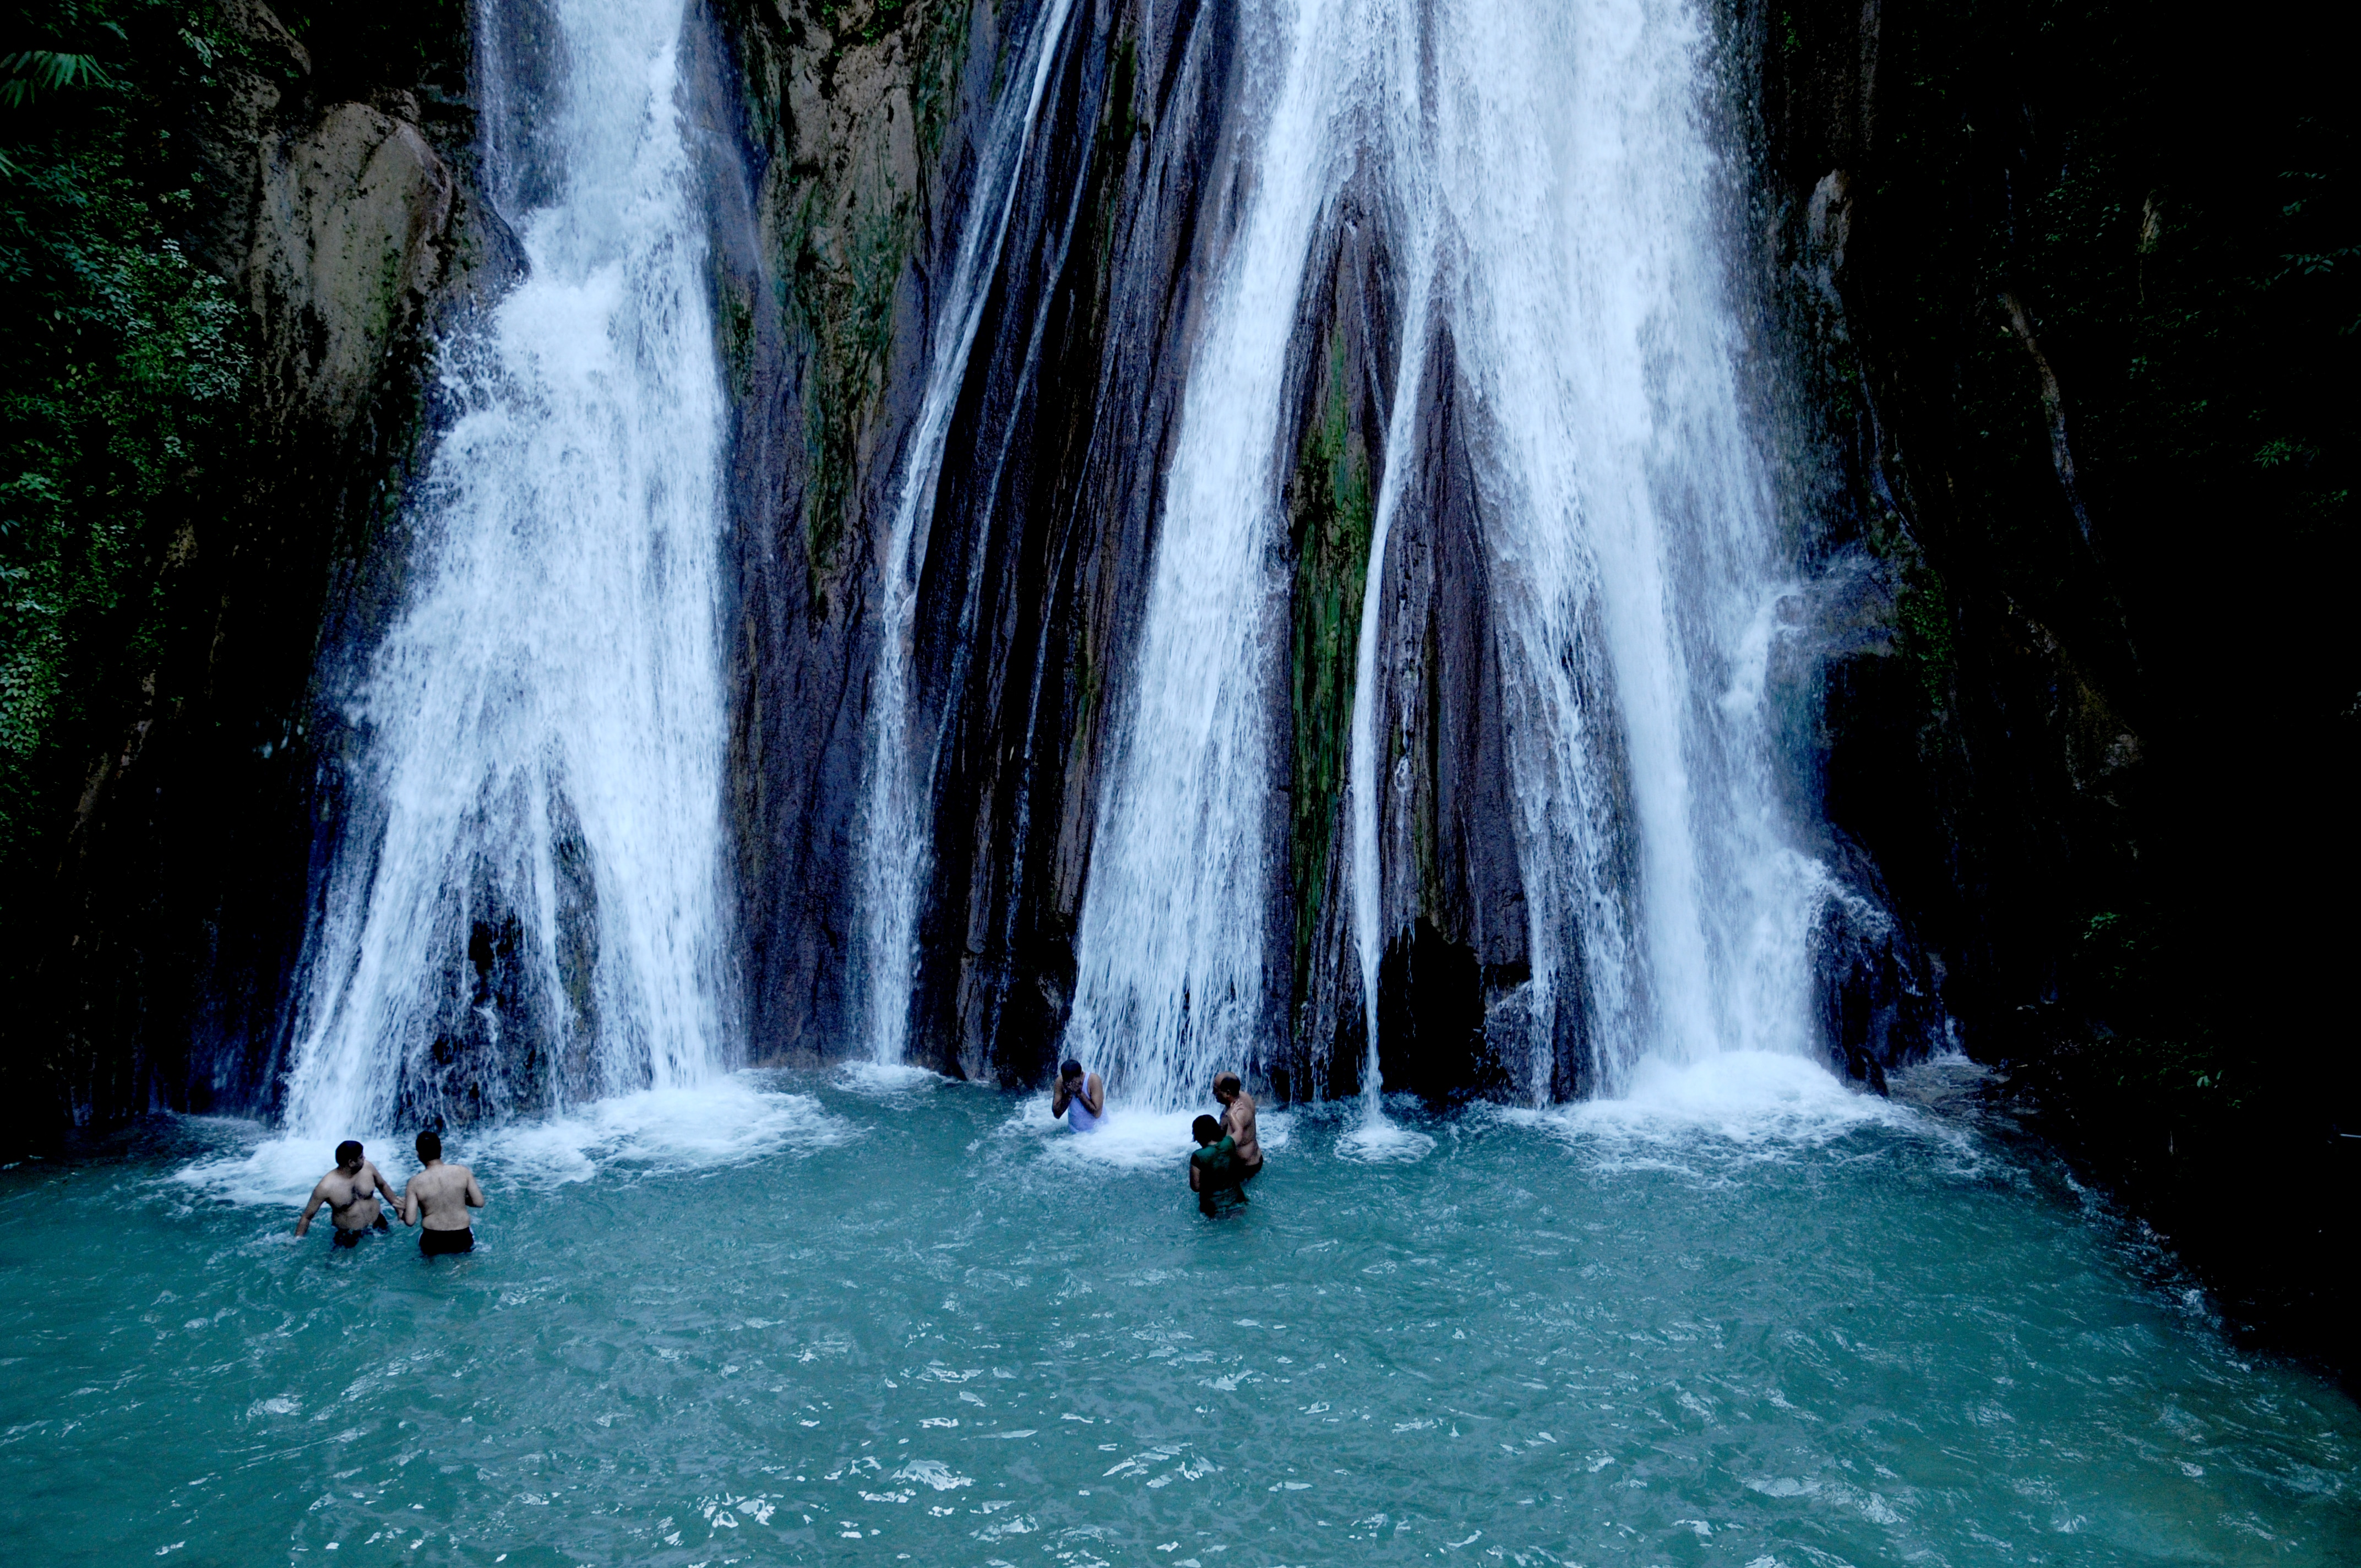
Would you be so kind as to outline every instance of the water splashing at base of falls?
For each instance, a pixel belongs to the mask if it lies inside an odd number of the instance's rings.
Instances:
[[[719,456],[725,412],[707,280],[708,247],[680,119],[682,5],[642,0],[556,0],[564,77],[535,143],[549,204],[511,215],[530,261],[530,274],[447,356],[443,394],[455,408],[410,519],[414,533],[405,608],[368,660],[350,707],[357,743],[321,913],[306,949],[286,1113],[291,1128],[344,1135],[407,1120],[459,1120],[697,1080],[720,1065],[727,991],[720,819],[725,717],[717,592],[723,521]],[[497,127],[486,153],[498,182],[505,154]]]
[[[1367,1018],[1371,1136],[1381,1133],[1376,999],[1391,880],[1418,874],[1379,856],[1380,764],[1405,738],[1378,732],[1383,552],[1400,510],[1420,492],[1422,384],[1433,330],[1447,330],[1462,384],[1502,684],[1516,842],[1530,916],[1531,979],[1494,1009],[1487,1041],[1521,1059],[1532,1099],[1562,1093],[1568,1041],[1584,1092],[1616,1092],[1640,1058],[1812,1047],[1808,933],[1825,877],[1790,844],[1763,674],[1786,578],[1763,472],[1741,413],[1723,208],[1738,173],[1715,146],[1712,38],[1692,0],[1594,0],[1539,8],[1505,0],[1283,0],[1270,12],[1281,72],[1244,89],[1267,105],[1246,212],[1190,384],[1142,637],[1138,674],[1101,822],[1082,918],[1074,1037],[1125,1098],[1164,1106],[1199,1098],[1209,1073],[1248,1057],[1266,1006],[1268,779],[1262,699],[1284,645],[1277,631],[1280,379],[1315,224],[1356,159],[1378,170],[1404,269],[1392,282],[1404,321],[1361,631],[1347,795],[1354,935]]]
[[[990,120],[932,350],[921,405],[910,436],[880,568],[884,588],[878,663],[874,674],[862,824],[863,906],[855,958],[865,1014],[861,1025],[876,1062],[891,1065],[904,1061],[915,985],[917,927],[931,850],[929,807],[936,746],[912,731],[910,709],[915,617],[925,557],[925,524],[932,516],[943,456],[976,334],[988,304],[1035,127],[1073,0],[1047,0],[1019,53],[1020,64]]]

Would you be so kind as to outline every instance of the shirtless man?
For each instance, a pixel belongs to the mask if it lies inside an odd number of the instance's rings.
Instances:
[[[400,1202],[391,1186],[364,1156],[363,1145],[348,1139],[335,1147],[336,1166],[315,1185],[294,1229],[297,1238],[306,1234],[315,1213],[324,1202],[330,1208],[333,1221],[332,1245],[340,1248],[353,1248],[366,1231],[389,1229],[377,1195],[381,1192],[387,1201]]]
[[[1224,1108],[1220,1123],[1223,1131],[1235,1141],[1234,1157],[1239,1186],[1259,1174],[1263,1165],[1256,1124],[1256,1102],[1252,1096],[1245,1092],[1238,1074],[1224,1072],[1213,1082],[1213,1096]]]
[[[1104,1088],[1099,1073],[1085,1070],[1078,1061],[1065,1061],[1053,1091],[1052,1117],[1066,1115],[1071,1128],[1077,1133],[1094,1131],[1104,1115]]]
[[[425,1257],[470,1252],[474,1246],[469,1210],[485,1207],[486,1199],[469,1167],[443,1163],[440,1135],[428,1130],[418,1135],[415,1147],[423,1168],[407,1184],[401,1202],[401,1215],[404,1224],[423,1224],[420,1250]]]

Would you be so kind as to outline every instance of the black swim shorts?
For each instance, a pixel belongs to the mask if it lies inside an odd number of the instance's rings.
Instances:
[[[420,1249],[423,1255],[429,1257],[471,1252],[474,1245],[472,1228],[467,1227],[456,1231],[438,1230],[423,1230],[421,1234]]]
[[[388,1231],[390,1227],[384,1215],[380,1212],[372,1225],[365,1230],[352,1230],[332,1227],[332,1245],[336,1248],[350,1249],[356,1247],[363,1234],[368,1230],[382,1232]]]

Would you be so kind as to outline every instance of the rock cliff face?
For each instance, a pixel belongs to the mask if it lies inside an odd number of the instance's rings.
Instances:
[[[1073,1002],[1077,932],[1113,720],[1129,679],[1187,370],[1252,177],[1234,94],[1243,34],[1233,5],[718,2],[691,16],[688,117],[699,131],[720,338],[731,389],[731,817],[750,1058],[804,1061],[865,1051],[856,977],[869,768],[889,582],[887,521],[911,474],[915,421],[950,318],[952,262],[976,209],[986,137],[1023,39],[1063,19],[933,489],[910,643],[910,743],[933,787],[910,1030],[916,1057],[958,1073],[1029,1083],[1049,1065]],[[205,157],[240,199],[207,217],[206,258],[242,289],[257,347],[253,477],[203,543],[212,639],[170,662],[164,680],[209,672],[94,783],[67,884],[83,909],[49,970],[76,1000],[54,1060],[68,1100],[103,1117],[147,1102],[270,1105],[288,1025],[286,981],[316,884],[344,721],[305,674],[365,651],[402,594],[401,489],[434,425],[429,348],[519,265],[485,181],[515,211],[553,168],[523,91],[546,64],[546,17],[522,0],[401,51],[319,23],[300,45],[258,2],[231,7],[247,63],[213,108]],[[1267,696],[1283,770],[1270,781],[1265,1047],[1249,1068],[1287,1097],[1355,1092],[1367,1050],[1342,811],[1372,521],[1397,403],[1417,400],[1424,490],[1405,506],[1381,569],[1376,727],[1400,742],[1380,784],[1385,948],[1377,997],[1388,1082],[1440,1098],[1534,1083],[1581,1093],[1582,1001],[1561,994],[1556,1061],[1528,1063],[1518,990],[1532,972],[1499,716],[1504,712],[1462,375],[1447,334],[1436,336],[1412,386],[1392,385],[1401,331],[1380,198],[1353,185],[1323,214],[1290,353],[1282,452],[1287,652]],[[1872,913],[1826,933],[1837,1054],[1861,1078],[1922,1043],[1936,1014],[1924,962]],[[518,90],[488,108],[475,76],[494,56]],[[476,168],[486,115],[500,116],[503,170]],[[1830,194],[1817,233],[1846,221]]]
[[[441,281],[455,203],[455,179],[417,126],[364,104],[335,104],[311,125],[269,132],[260,145],[254,239],[244,270],[264,350],[262,401],[277,422],[348,430],[373,389],[389,346],[412,330],[420,306]]]
[[[1078,929],[1115,708],[1128,690],[1182,388],[1251,175],[1231,95],[1242,36],[1234,6],[1077,7],[1064,35],[928,521],[915,641],[917,747],[930,760],[934,808],[911,1036],[914,1056],[950,1071],[1031,1083],[1049,1064],[1074,1001]],[[1266,698],[1285,773],[1272,778],[1266,843],[1275,876],[1267,920],[1264,1043],[1247,1067],[1285,1097],[1355,1092],[1367,1050],[1361,975],[1343,889],[1350,870],[1343,804],[1373,506],[1387,470],[1386,433],[1403,398],[1420,406],[1422,492],[1409,500],[1381,570],[1376,728],[1401,741],[1380,783],[1384,953],[1377,997],[1388,1083],[1444,1098],[1540,1082],[1561,1097],[1583,1092],[1585,1006],[1571,986],[1558,992],[1555,1060],[1532,1063],[1521,987],[1532,971],[1501,719],[1501,684],[1466,389],[1447,333],[1433,341],[1414,386],[1393,386],[1401,327],[1381,200],[1351,182],[1322,215],[1290,354],[1282,440],[1287,655]],[[772,637],[770,669],[812,671],[765,711],[802,716],[789,779],[763,767],[762,854],[755,1041],[766,1054],[852,1054],[859,1010],[840,981],[852,965],[861,740],[871,709],[860,616],[882,602],[875,525],[895,475],[866,469],[867,560],[850,554],[838,598],[812,592],[801,613],[854,617],[841,651]],[[1836,1065],[1864,1081],[1940,1036],[1932,960],[1866,895],[1838,901],[1818,940]],[[897,307],[886,403],[916,397],[906,332],[942,329],[922,292]],[[1828,635],[1859,641],[1891,605],[1861,574],[1862,594],[1822,609]],[[1840,836],[1824,857],[1858,890],[1878,887],[1874,859]],[[950,225],[936,222],[916,277],[940,276]],[[773,593],[767,623],[794,624],[793,593]]]
[[[2153,28],[2130,7],[1992,3],[1938,7],[1877,0],[1755,16],[1771,271],[1800,374],[1795,416],[1819,433],[1824,510],[1873,557],[1855,607],[1857,643],[1830,668],[1819,741],[1828,819],[1878,870],[1912,937],[1940,968],[1942,999],[1968,1051],[2003,1068],[2001,1098],[2065,1146],[2220,1284],[2234,1321],[2266,1322],[2351,1367],[2334,1279],[2351,1253],[2361,1173],[2361,1093],[2334,1001],[2307,978],[2341,968],[2348,921],[2314,915],[2351,873],[2355,659],[2340,631],[2353,547],[2355,276],[2326,258],[2354,243],[2351,96],[2322,70],[2294,15],[2212,36]]]
[[[1077,931],[1115,705],[1126,689],[1187,368],[1232,236],[1245,170],[1230,115],[1239,35],[1229,6],[1078,6],[1067,25],[942,464],[916,620],[914,729],[933,767],[932,860],[920,921],[912,1055],[951,1072],[1032,1083],[1049,1066],[1074,1000]],[[1270,909],[1268,1048],[1255,1067],[1286,1093],[1346,1092],[1357,1082],[1362,1048],[1358,972],[1334,893],[1346,871],[1340,806],[1372,500],[1382,477],[1394,334],[1378,226],[1335,213],[1290,353],[1290,655],[1269,698],[1290,740],[1268,827],[1271,853],[1291,869]],[[1416,708],[1402,726],[1433,742],[1388,801],[1389,833],[1422,868],[1397,915],[1422,935],[1393,958],[1404,1078],[1444,1091],[1484,1085],[1483,991],[1522,978],[1515,867],[1482,700],[1492,668],[1472,521],[1452,496],[1437,497],[1442,538],[1413,529],[1391,564],[1414,616],[1384,661],[1393,699]],[[873,520],[864,558],[848,554],[833,598],[817,587],[798,602],[790,554],[762,620],[816,628],[767,661],[798,683],[765,710],[802,718],[787,779],[750,764],[764,788],[753,1010],[758,1051],[856,1055],[854,1001],[844,992],[857,868],[854,817],[870,698],[829,638],[831,611],[855,620],[842,647],[873,670],[858,616],[882,600]],[[887,397],[912,400],[920,333],[943,329],[923,290],[940,272],[960,210],[942,207],[895,321]],[[883,516],[895,472],[863,468],[868,518]],[[1453,372],[1446,348],[1420,395],[1449,404]],[[806,550],[835,534],[806,526]]]
[[[10,1072],[28,1094],[78,1119],[110,1120],[158,1105],[247,1105],[268,1077],[286,1014],[286,981],[301,938],[315,773],[306,695],[317,645],[370,608],[332,589],[383,543],[416,438],[427,330],[490,288],[512,262],[509,238],[467,184],[468,110],[422,82],[386,82],[335,28],[315,28],[316,53],[258,0],[229,0],[206,16],[213,69],[188,111],[205,195],[186,241],[192,256],[235,285],[254,368],[246,394],[244,449],[209,455],[208,477],[154,565],[166,630],[126,682],[131,719],[119,741],[93,759],[73,814],[56,886],[12,899],[14,918],[44,909],[25,940],[42,1005],[15,1023]],[[430,58],[466,60],[464,30],[428,40]]]
[[[932,876],[921,924],[914,1055],[954,1071],[1030,1082],[1049,1060],[1071,999],[1073,930],[1087,866],[1098,740],[1148,565],[1160,454],[1169,447],[1187,345],[1224,236],[1198,206],[1236,175],[1220,144],[1231,40],[1216,16],[1166,7],[1150,34],[1130,6],[1076,6],[1054,43],[1050,77],[944,451],[933,512],[919,520],[925,565],[912,631],[912,733],[936,779]],[[864,1052],[852,976],[863,851],[861,817],[887,588],[887,526],[908,470],[914,424],[946,318],[952,262],[973,208],[986,126],[1023,40],[1052,7],[1012,5],[730,5],[719,20],[743,95],[748,189],[717,203],[718,244],[729,272],[721,325],[736,379],[737,669],[730,805],[738,840],[750,1053],[757,1060],[807,1060]]]
[[[743,94],[752,177],[739,233],[725,247],[746,270],[730,283],[724,326],[734,367],[742,367],[738,448],[741,567],[731,804],[741,849],[751,1048],[757,1060],[849,1055],[853,1015],[849,948],[859,884],[858,828],[887,520],[893,511],[941,305],[937,292],[967,214],[979,131],[1005,59],[1010,10],[945,0],[895,6],[773,5],[758,0],[726,12],[726,35]]]

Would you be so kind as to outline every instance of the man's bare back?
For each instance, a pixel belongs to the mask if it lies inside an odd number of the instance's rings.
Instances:
[[[471,1210],[484,1207],[487,1201],[470,1168],[443,1161],[439,1136],[430,1132],[420,1135],[416,1146],[423,1168],[407,1184],[401,1205],[403,1223],[422,1225],[421,1251],[428,1255],[472,1250]]]
[[[1246,1092],[1237,1075],[1225,1072],[1215,1079],[1213,1095],[1223,1107],[1221,1124],[1224,1132],[1235,1140],[1235,1156],[1244,1179],[1258,1172],[1263,1163],[1257,1129],[1256,1102],[1251,1095]]]
[[[485,1206],[485,1199],[469,1167],[436,1160],[412,1179],[405,1189],[406,1223],[421,1224],[426,1230],[458,1230],[469,1228],[473,1219],[468,1211]]]

